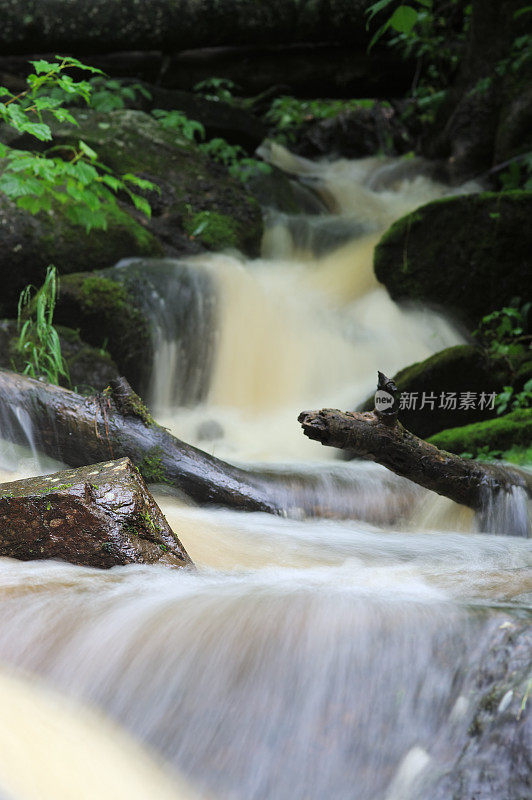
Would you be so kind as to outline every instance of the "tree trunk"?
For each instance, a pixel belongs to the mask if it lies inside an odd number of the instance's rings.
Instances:
[[[189,566],[192,562],[149,492],[142,478],[128,458],[60,472],[50,475],[0,484],[0,555],[22,560],[57,559],[91,567],[105,568],[132,563],[161,563],[171,566]]]
[[[85,0],[0,0],[0,49],[4,52],[72,52],[79,53],[121,50],[165,50],[169,52],[197,47],[211,47],[225,45],[288,43],[303,41],[338,41],[359,44],[368,42],[365,12],[371,0],[287,0],[226,0],[219,2],[204,0],[123,0],[119,3],[106,0],[92,0],[89,9]]]
[[[326,445],[350,450],[358,457],[374,461],[424,487],[478,511],[483,511],[491,492],[510,491],[513,487],[522,487],[532,496],[532,476],[518,469],[487,464],[465,459],[441,450],[407,431],[393,416],[389,421],[377,412],[343,412],[333,409],[324,409],[319,411],[304,411],[299,416],[305,435]]]

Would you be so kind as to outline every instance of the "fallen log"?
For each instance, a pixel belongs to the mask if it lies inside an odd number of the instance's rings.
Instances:
[[[132,563],[160,563],[172,566],[187,566],[193,564],[177,536],[173,533],[160,509],[149,492],[140,474],[128,458],[116,460],[42,476],[0,484],[0,555],[22,560],[57,559],[89,567],[105,568]]]
[[[469,460],[439,449],[409,432],[397,420],[396,412],[386,416],[378,411],[368,412],[345,412],[335,409],[324,409],[317,411],[302,411],[298,418],[306,436],[328,446],[351,450],[356,457],[377,462],[395,473],[439,494],[447,497],[476,511],[483,511],[490,495],[502,491],[510,491],[515,487],[521,487],[532,497],[532,475],[516,468],[506,467]]]
[[[149,484],[168,484],[170,491],[177,489],[201,505],[212,504],[242,510],[315,517],[362,519],[375,524],[393,524],[408,511],[413,501],[416,488],[407,481],[386,480],[381,483],[381,492],[375,492],[365,471],[337,464],[318,469],[240,468],[215,458],[177,439],[155,423],[138,397],[124,379],[114,381],[111,394],[89,397],[14,373],[0,370],[0,437],[24,445],[30,444],[36,450],[74,467],[128,456]]]
[[[116,388],[116,404],[112,394],[85,397],[63,388],[8,371],[0,370],[0,437],[26,446],[29,440],[37,450],[74,467],[127,457],[138,467],[148,483],[169,483],[200,504],[215,504],[246,510],[279,513],[280,509],[250,472],[223,462],[177,439],[153,420],[138,396],[129,390],[129,395],[118,384]]]

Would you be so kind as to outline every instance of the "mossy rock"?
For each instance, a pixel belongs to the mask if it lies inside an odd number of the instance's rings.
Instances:
[[[262,234],[262,219],[259,205],[246,189],[242,182],[231,177],[225,167],[206,156],[195,143],[185,140],[175,132],[165,129],[151,116],[141,111],[126,109],[105,113],[88,110],[74,111],[80,127],[52,124],[55,145],[76,145],[80,138],[96,151],[100,160],[119,174],[132,173],[157,184],[161,192],[148,192],[146,196],[152,207],[152,219],[145,225],[162,241],[167,255],[178,255],[197,252],[203,249],[217,250],[234,247],[249,255],[258,255]],[[211,222],[201,227],[198,221],[199,214],[203,223],[208,213]],[[154,251],[148,255],[155,257],[161,253]]]
[[[157,255],[162,253],[162,249],[156,238],[144,228],[132,217],[126,214],[110,218],[107,230],[93,230],[89,233],[69,221],[62,208],[55,208],[52,212],[33,215],[16,207],[8,198],[0,193],[0,279],[2,283],[2,291],[0,299],[0,314],[12,317],[16,315],[19,294],[28,283],[39,287],[45,278],[47,266],[53,263],[60,274],[110,267],[122,258],[129,256]]]
[[[61,347],[61,351],[67,365],[70,379],[61,378],[61,385],[74,388],[82,393],[89,392],[102,391],[111,381],[119,376],[119,371],[111,356],[105,349],[93,347],[82,340],[77,330],[61,326],[57,326]],[[16,320],[0,320],[0,367],[22,372],[25,366],[24,359],[17,349],[18,331]]]
[[[495,415],[495,411],[489,408],[490,403],[483,409],[476,408],[460,409],[460,394],[467,392],[475,392],[477,403],[482,393],[489,395],[501,391],[508,379],[503,367],[490,361],[482,350],[472,345],[458,345],[446,349],[422,361],[411,365],[398,372],[394,377],[399,392],[417,393],[416,408],[399,410],[399,419],[406,428],[418,436],[425,438],[443,429],[485,420]],[[442,393],[455,393],[457,399],[456,408],[439,408]],[[374,406],[373,394],[356,410],[365,411],[372,410]],[[433,409],[431,403],[427,402],[427,398],[433,395],[436,399]],[[425,406],[421,407],[425,392]]]
[[[522,296],[529,275],[532,246],[532,229],[530,225],[532,210],[532,192],[514,191],[449,197],[429,203],[397,221],[384,235],[375,250],[374,266],[377,279],[385,285],[393,299],[419,301],[441,307],[474,326],[485,315],[508,304],[515,297]]]
[[[146,388],[153,357],[149,322],[125,284],[109,276],[107,272],[90,272],[62,276],[54,319],[56,323],[78,329],[83,340],[97,348],[107,348],[118,368],[120,374],[125,376],[135,390],[142,394]]]
[[[467,453],[473,456],[484,450],[504,452],[516,447],[523,448],[529,448],[532,444],[532,409],[519,409],[503,416],[486,421],[441,431],[427,440],[439,448],[455,454]]]

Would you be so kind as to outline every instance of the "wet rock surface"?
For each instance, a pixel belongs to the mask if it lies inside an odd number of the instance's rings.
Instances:
[[[475,326],[483,316],[510,303],[513,298],[522,296],[528,273],[531,245],[530,215],[532,210],[532,191],[513,191],[502,193],[485,193],[444,198],[423,206],[394,223],[384,235],[375,250],[374,267],[377,279],[385,285],[393,300],[412,300],[432,304],[454,313],[461,319]]]
[[[524,800],[530,796],[532,783],[532,716],[530,712],[532,685],[530,662],[532,650],[532,628],[526,620],[508,619],[501,622],[494,631],[477,669],[471,689],[474,699],[474,709],[470,724],[462,739],[460,754],[452,769],[431,787],[430,800],[517,800]]]
[[[0,193],[0,279],[2,283],[2,291],[0,299],[0,314],[16,317],[19,294],[29,283],[38,286],[44,281],[48,264],[54,264],[60,274],[71,273],[88,269],[111,267],[121,257],[163,254],[162,247],[155,237],[131,217],[125,215],[115,220],[109,219],[107,230],[93,230],[87,234],[84,228],[74,225],[66,216],[63,208],[56,208],[50,213],[44,212],[34,215],[17,207],[5,196]]]
[[[172,531],[158,506],[150,494],[141,475],[128,458],[117,460],[8,483],[0,484],[0,555],[22,560],[57,559],[91,567],[105,568],[132,563],[164,564],[170,566],[186,566],[192,563],[178,538]]]

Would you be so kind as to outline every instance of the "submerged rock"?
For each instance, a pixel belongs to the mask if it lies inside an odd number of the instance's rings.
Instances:
[[[169,526],[138,471],[127,457],[117,460],[0,485],[0,555],[22,560],[57,559],[91,567],[105,568],[132,563],[160,563],[172,566],[186,566],[192,563],[181,543]]]
[[[427,204],[394,223],[381,239],[375,251],[374,267],[376,276],[386,287],[394,300],[414,300],[442,307],[469,323],[476,324],[485,315],[510,303],[513,298],[522,296],[526,286],[532,244],[530,218],[532,211],[532,192],[514,191],[508,192],[448,197]]]

